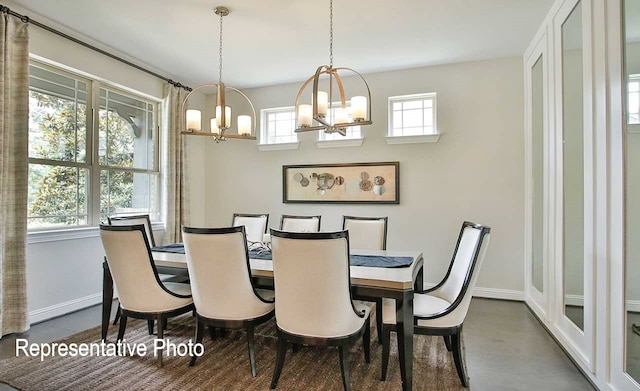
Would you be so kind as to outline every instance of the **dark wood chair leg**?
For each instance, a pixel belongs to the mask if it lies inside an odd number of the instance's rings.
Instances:
[[[119,303],[118,305],[115,316],[114,320],[113,325],[116,325],[120,317],[120,313],[121,307]]]
[[[445,335],[443,337],[445,344],[446,347],[449,352],[452,352],[453,349],[452,344],[452,339],[451,335]]]
[[[381,298],[377,298],[376,301],[376,315],[375,313],[377,331],[378,343],[381,344],[383,343],[383,324],[382,311],[383,313],[382,307],[383,299]]]
[[[460,327],[456,333],[451,336],[452,341],[453,355],[456,368],[463,387],[468,388],[469,380],[466,373],[464,360],[462,358],[462,346],[461,342],[462,328]]]
[[[126,329],[127,321],[127,316],[123,314],[121,317],[120,322],[119,329],[117,337],[117,341],[121,341],[122,340]]]
[[[196,324],[196,328],[195,343],[202,343],[204,331],[204,324],[198,320],[197,320]],[[194,366],[194,365],[196,361],[197,357],[194,353],[191,358],[190,363],[189,361],[189,366]],[[211,331],[214,327],[208,327]]]
[[[343,387],[345,391],[350,391],[350,386],[349,363],[348,359],[349,353],[349,348],[348,344],[344,344],[339,346],[339,351],[341,370],[342,379],[343,383]]]
[[[168,320],[168,318],[164,318],[162,324],[162,328],[165,330],[167,330]]]
[[[292,345],[292,352],[295,353],[299,352],[300,348],[300,344],[294,343]]]
[[[157,337],[158,339],[163,340],[163,332],[164,330],[162,326],[164,321],[162,314],[158,314],[157,319]],[[159,353],[158,354],[158,359],[159,367],[163,367],[163,357],[164,349],[160,349]]]
[[[286,355],[287,346],[287,342],[282,335],[278,335],[278,340],[276,366],[275,366],[271,384],[269,389],[275,389],[282,371]]]
[[[147,320],[148,328],[148,333],[149,335],[153,335],[154,331],[154,321],[153,319],[149,319]]]
[[[211,326],[208,327],[209,331],[210,338],[214,341],[215,341],[217,337],[217,333],[215,327]]]
[[[381,380],[384,381],[386,380],[387,371],[390,352],[390,337],[391,331],[389,327],[383,327],[383,340],[382,361],[382,365]]]
[[[364,352],[365,360],[366,363],[370,363],[370,338],[371,340],[370,334],[371,336],[370,327],[370,321],[368,318],[366,321],[365,330],[363,334],[363,348]]]
[[[220,337],[223,338],[227,337],[227,330],[225,328],[221,328],[219,329],[220,333]]]
[[[250,365],[253,378],[257,376],[257,374],[255,357],[254,342],[254,327],[250,324],[247,328],[247,332],[248,350],[249,353]]]

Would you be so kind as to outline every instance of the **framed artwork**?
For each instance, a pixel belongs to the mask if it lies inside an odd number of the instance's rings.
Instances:
[[[304,165],[283,165],[283,203],[372,203],[399,204],[399,162],[374,162],[372,163],[320,164]]]

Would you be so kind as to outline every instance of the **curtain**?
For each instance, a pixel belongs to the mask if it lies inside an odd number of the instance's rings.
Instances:
[[[27,304],[26,275],[27,196],[28,188],[28,73],[29,49],[28,24],[7,14],[0,14],[0,241],[0,336],[12,333],[26,331],[29,327]]]
[[[189,210],[189,199],[187,186],[188,158],[185,139],[180,132],[184,128],[185,120],[181,106],[187,93],[184,89],[167,83],[164,88],[164,99],[162,105],[162,138],[163,142],[162,153],[162,159],[163,165],[162,170],[163,198],[161,214],[167,228],[163,240],[164,244],[182,242],[181,229],[181,224],[188,224]]]

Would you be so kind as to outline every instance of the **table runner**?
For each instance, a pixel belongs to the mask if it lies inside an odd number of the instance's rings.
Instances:
[[[390,268],[405,267],[409,266],[413,261],[413,257],[380,256],[374,255],[364,255],[350,254],[350,265],[353,266],[378,267]],[[180,243],[152,247],[151,251],[185,254],[184,244]],[[270,251],[260,250],[249,250],[249,258],[255,259],[272,260],[272,255]]]

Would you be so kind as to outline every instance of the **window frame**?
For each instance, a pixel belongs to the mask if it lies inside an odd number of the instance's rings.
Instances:
[[[160,170],[161,165],[160,158],[161,139],[160,126],[160,106],[161,100],[133,90],[129,91],[105,80],[85,74],[80,71],[66,69],[30,56],[29,65],[57,74],[86,83],[87,87],[86,109],[85,162],[73,162],[61,160],[36,158],[28,156],[28,164],[41,164],[53,167],[59,166],[84,168],[88,170],[86,204],[87,217],[86,224],[50,226],[46,227],[28,227],[29,243],[35,243],[70,239],[77,238],[92,237],[99,235],[97,228],[101,221],[100,210],[101,206],[100,175],[102,171],[120,171],[147,174],[151,176],[155,176],[157,185],[149,190],[156,193],[149,196],[156,201],[149,208],[155,207],[158,218],[151,221],[155,229],[162,227],[160,208],[161,204],[161,184],[162,178]],[[102,88],[130,98],[146,102],[148,112],[148,104],[153,105],[153,167],[149,169],[101,165],[99,157],[99,134],[100,92]],[[35,89],[35,91],[51,95],[53,94]],[[29,93],[33,90],[29,83]],[[150,217],[156,217],[150,212]]]
[[[287,106],[283,107],[279,107],[260,109],[260,138],[257,146],[260,151],[295,150],[293,149],[298,149],[300,142],[295,131],[295,106]],[[267,118],[269,114],[276,114],[283,112],[289,112],[293,113],[294,129],[292,129],[292,135],[295,136],[295,141],[273,143],[269,143],[268,122],[269,122]]]
[[[431,92],[427,93],[423,93],[394,96],[390,96],[388,99],[388,127],[386,139],[388,144],[422,143],[438,142],[441,134],[438,128],[437,115],[437,92]],[[431,98],[432,104],[432,109],[433,113],[432,117],[433,121],[433,133],[424,133],[417,135],[393,135],[393,129],[394,111],[393,107],[394,103],[402,102],[421,101],[426,100]],[[423,122],[423,132],[425,126]],[[404,112],[403,108],[400,112]],[[423,110],[423,116],[424,114],[424,107]]]
[[[626,96],[627,106],[625,107],[626,119],[626,125],[627,133],[632,134],[640,134],[640,123],[636,123],[632,124],[629,123],[630,119],[630,114],[628,104],[630,101],[629,95],[631,94],[629,87],[629,83],[635,82],[640,83],[640,74],[631,74],[626,82],[627,84],[626,88],[627,98]],[[640,95],[640,92],[634,92],[637,93]],[[640,115],[640,109],[639,112]]]

